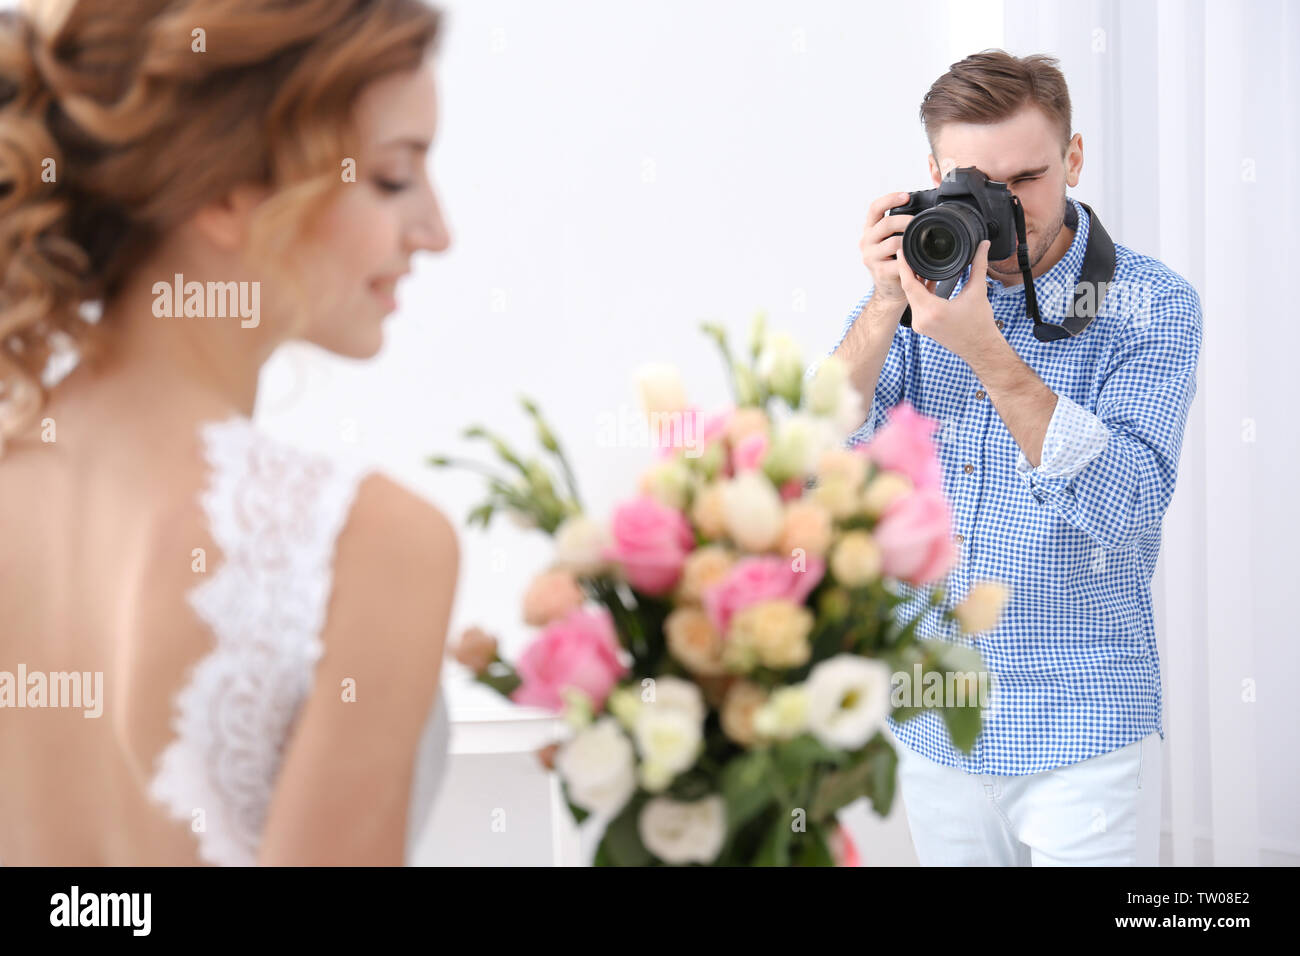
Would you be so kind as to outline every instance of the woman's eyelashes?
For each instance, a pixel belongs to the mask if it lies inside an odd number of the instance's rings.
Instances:
[[[380,177],[374,179],[375,184],[384,192],[392,194],[400,192],[408,188],[411,184],[408,182],[393,180]]]

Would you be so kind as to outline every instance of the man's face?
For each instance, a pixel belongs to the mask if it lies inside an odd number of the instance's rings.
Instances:
[[[1004,182],[1023,205],[1031,269],[1046,255],[1061,234],[1066,204],[1065,189],[1077,185],[1083,160],[1081,134],[1074,134],[1063,157],[1058,126],[1038,107],[1028,106],[1007,119],[993,124],[947,123],[938,130],[929,164],[933,183],[936,187],[952,168],[974,166],[992,180]],[[1021,278],[1015,254],[1003,260],[989,263],[988,274],[1003,281]]]

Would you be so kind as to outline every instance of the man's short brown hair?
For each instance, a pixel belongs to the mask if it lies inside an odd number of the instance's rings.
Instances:
[[[993,123],[1007,119],[1027,105],[1036,105],[1060,128],[1063,156],[1072,137],[1070,96],[1065,78],[1059,68],[1057,58],[1044,54],[1015,57],[1001,49],[990,49],[972,55],[950,66],[949,71],[936,80],[923,99],[920,114],[933,153],[938,132],[944,124],[952,122],[977,123]]]

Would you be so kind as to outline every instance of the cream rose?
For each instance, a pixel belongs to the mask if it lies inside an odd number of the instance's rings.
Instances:
[[[690,516],[695,525],[704,537],[710,539],[722,538],[727,532],[725,505],[725,481],[716,481],[705,486],[696,496],[691,508]]]
[[[907,476],[895,471],[881,471],[869,482],[862,495],[862,508],[870,517],[878,517],[897,499],[911,493],[914,489],[913,483]]]
[[[752,746],[757,739],[754,721],[756,712],[767,702],[767,692],[758,685],[746,680],[741,680],[734,683],[729,687],[720,712],[720,721],[723,732],[733,741],[743,746]]]
[[[760,664],[764,666],[781,669],[797,667],[807,663],[811,653],[808,637],[814,624],[814,616],[808,608],[778,599],[758,602],[732,615],[723,659],[736,666],[732,669],[748,669],[744,665]]]
[[[820,504],[812,500],[801,498],[787,503],[779,547],[780,552],[786,556],[792,556],[796,549],[801,549],[807,554],[824,557],[829,547],[832,536],[832,520],[830,512]]]
[[[692,673],[705,676],[721,676],[727,672],[722,658],[723,648],[723,639],[712,623],[707,613],[698,607],[688,606],[678,608],[669,614],[664,624],[669,652]]]
[[[882,552],[870,534],[862,530],[854,530],[844,534],[833,548],[829,562],[830,570],[835,579],[847,587],[860,587],[880,577],[883,561]]]
[[[1009,597],[1009,588],[1001,581],[982,581],[972,585],[963,601],[952,609],[957,618],[964,634],[980,633],[992,630],[997,624]]]
[[[709,545],[697,549],[688,556],[683,568],[682,576],[677,595],[679,601],[692,604],[699,604],[703,599],[704,590],[724,580],[737,559],[727,548],[716,545]]]

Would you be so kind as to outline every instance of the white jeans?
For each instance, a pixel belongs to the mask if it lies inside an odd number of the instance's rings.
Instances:
[[[973,774],[934,762],[893,738],[899,757],[898,780],[916,850],[921,866],[996,866],[1055,865],[1158,866],[1162,771],[1160,735],[1154,734],[1117,750],[1052,770],[1021,776]]]

